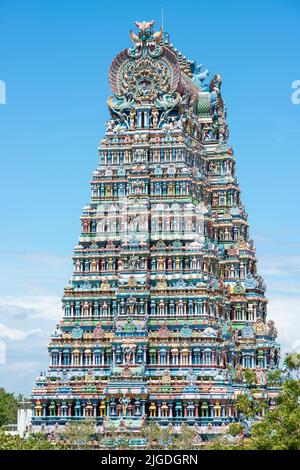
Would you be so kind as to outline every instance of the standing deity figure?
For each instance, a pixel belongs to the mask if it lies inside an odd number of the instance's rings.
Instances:
[[[222,80],[220,75],[218,74],[216,74],[213,78],[210,83],[210,91],[218,93],[220,92],[220,89],[222,84]]]
[[[129,116],[130,120],[130,129],[135,129],[135,123],[136,113],[135,108],[132,107],[130,110]]]
[[[124,352],[125,364],[128,365],[132,363],[132,360],[133,354],[132,350],[130,346],[129,346],[125,348]]]
[[[183,94],[180,105],[180,112],[183,114],[187,112],[190,98],[190,95],[188,91],[189,90],[185,90],[185,92]]]
[[[75,265],[75,271],[78,272],[80,271],[81,267],[81,265],[80,260],[76,260]]]
[[[209,124],[207,123],[205,123],[203,128],[202,131],[202,141],[211,140],[211,136],[210,134],[211,130]]]
[[[131,268],[134,272],[136,270],[138,262],[138,257],[134,255],[132,255],[129,260],[129,261],[130,270]]]
[[[157,128],[158,124],[158,119],[159,113],[156,107],[154,106],[151,111],[152,124],[153,128]]]
[[[265,385],[267,383],[267,379],[266,375],[263,370],[259,368],[259,369],[256,370],[256,377],[257,383],[261,385]]]
[[[219,124],[217,121],[213,122],[211,129],[212,127],[212,133],[213,139],[216,139],[217,140],[219,136]]]
[[[208,168],[210,174],[212,174],[216,173],[216,171],[215,164],[212,162],[210,162]]]
[[[130,401],[130,399],[128,397],[124,396],[120,398],[119,401],[122,406],[122,416],[126,416],[127,415],[127,411],[128,405]]]

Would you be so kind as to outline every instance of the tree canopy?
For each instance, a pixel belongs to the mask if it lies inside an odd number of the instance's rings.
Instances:
[[[4,425],[15,423],[17,422],[17,417],[18,403],[22,398],[21,394],[17,397],[12,393],[8,393],[2,388],[0,388],[0,427]]]
[[[273,408],[266,407],[264,417],[253,422],[250,429],[250,436],[245,438],[244,431],[242,423],[235,423],[230,426],[227,436],[217,439],[207,447],[211,449],[230,450],[244,449],[249,450],[300,450],[300,383],[299,379],[300,365],[300,353],[287,354],[284,363],[286,367],[295,377],[290,376],[283,382],[279,396],[276,401],[276,406]],[[243,394],[238,401],[239,410],[248,418],[254,418],[262,403]]]

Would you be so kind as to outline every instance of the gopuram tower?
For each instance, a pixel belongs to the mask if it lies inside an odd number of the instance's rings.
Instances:
[[[177,51],[161,31],[154,32],[153,21],[137,23],[138,33],[129,32],[134,45],[119,53],[110,65],[109,78],[112,95],[108,100],[110,116],[99,150],[99,165],[92,175],[90,202],[82,209],[82,228],[78,244],[74,250],[74,273],[63,295],[63,317],[53,334],[49,345],[50,363],[48,371],[39,376],[32,393],[33,427],[63,425],[68,421],[93,417],[100,428],[111,422],[137,430],[146,422],[156,421],[163,425],[197,424],[201,429],[216,429],[238,418],[237,396],[248,393],[250,383],[246,378],[252,370],[254,395],[272,405],[279,391],[269,385],[268,374],[279,365],[279,347],[275,340],[277,334],[273,321],[268,321],[264,281],[257,271],[254,243],[249,237],[249,227],[238,184],[233,150],[227,143],[226,107],[222,97],[220,74],[209,78],[209,72]]]

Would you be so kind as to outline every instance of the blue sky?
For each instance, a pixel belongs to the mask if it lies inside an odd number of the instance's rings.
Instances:
[[[60,298],[71,274],[71,254],[79,235],[79,219],[81,208],[89,199],[89,181],[92,170],[97,166],[97,147],[105,129],[104,123],[107,118],[106,99],[110,93],[108,83],[108,68],[115,55],[131,44],[128,32],[135,20],[154,19],[160,25],[162,4],[164,8],[164,26],[175,46],[189,58],[205,64],[211,73],[220,73],[223,80],[223,95],[227,103],[230,129],[230,142],[234,147],[243,200],[249,215],[251,234],[256,243],[260,272],[265,276],[270,302],[268,315],[277,322],[283,351],[300,348],[300,265],[299,172],[300,105],[292,104],[292,82],[300,79],[299,55],[300,33],[300,0],[230,1],[172,0],[144,2],[63,1],[0,0],[0,80],[4,81],[7,89],[6,104],[0,106],[1,203],[0,260],[0,363],[2,347],[6,352],[5,364],[0,365],[0,385],[11,391],[29,393],[36,374],[48,366],[47,345],[50,333],[61,315]]]

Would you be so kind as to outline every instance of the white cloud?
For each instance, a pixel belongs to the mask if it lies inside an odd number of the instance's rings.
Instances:
[[[292,343],[291,351],[295,351],[300,352],[300,339],[296,340]]]
[[[2,268],[0,275],[1,294],[15,296],[16,292],[20,296],[42,296],[46,297],[62,293],[62,287],[67,283],[72,271],[72,263],[71,256],[66,256],[55,253],[33,252],[25,253],[19,252],[10,252],[6,253],[0,252],[0,260]],[[13,284],[10,279],[14,280]]]
[[[54,330],[57,320],[61,318],[60,303],[60,299],[55,297],[7,297],[0,298],[0,342],[3,346],[3,359],[0,363],[0,385],[9,391],[17,393],[23,393],[29,396],[36,378],[42,370],[46,370],[49,364],[49,359],[47,345],[50,339],[50,334]]]
[[[46,296],[4,296],[0,297],[0,307],[5,308],[5,306],[12,306],[16,308],[21,308],[26,314],[31,316],[40,317],[53,320],[54,319],[58,320],[62,317],[61,298],[57,296],[51,295]]]
[[[283,352],[288,352],[300,346],[300,323],[299,319],[300,315],[300,296],[277,295],[273,295],[269,297],[268,318],[274,320],[279,333],[278,340],[281,343]]]
[[[277,293],[283,293],[290,294],[292,298],[294,293],[295,294],[299,294],[300,296],[300,286],[299,282],[295,282],[291,280],[287,280],[277,279],[266,278],[267,285],[268,291],[269,292],[268,296],[271,297]]]
[[[4,339],[15,340],[22,340],[26,338],[27,336],[32,335],[41,331],[41,329],[36,329],[27,331],[19,330],[21,329],[11,328],[6,326],[2,324],[0,324],[0,338]]]
[[[260,269],[263,275],[278,276],[288,276],[299,275],[300,271],[300,257],[295,255],[275,254],[277,255],[271,254],[273,255],[262,255],[259,260]]]

